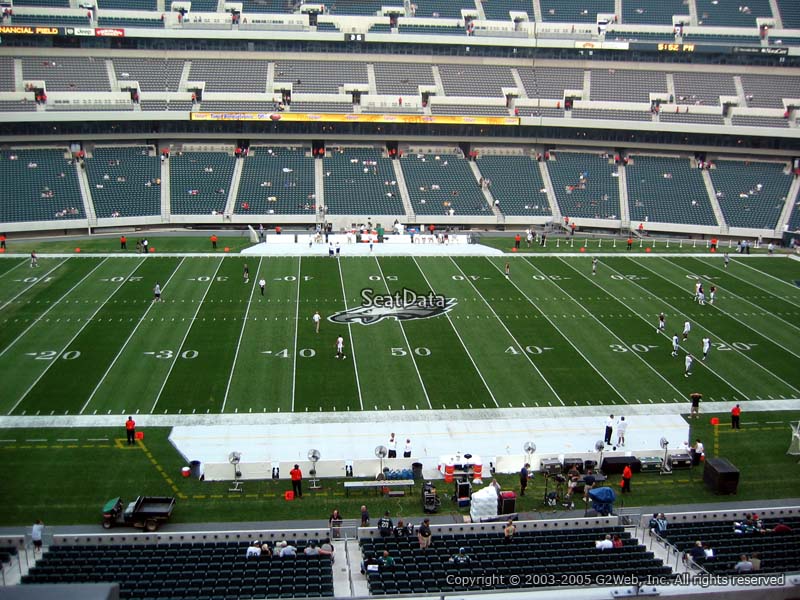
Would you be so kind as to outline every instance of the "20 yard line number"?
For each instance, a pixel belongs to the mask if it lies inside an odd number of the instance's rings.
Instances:
[[[27,352],[25,356],[29,356],[36,360],[52,360],[58,358],[65,360],[75,360],[81,356],[81,352],[76,350],[67,351],[62,353],[51,350],[46,351],[34,352]]]

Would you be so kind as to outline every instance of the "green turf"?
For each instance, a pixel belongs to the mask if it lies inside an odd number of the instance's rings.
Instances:
[[[438,258],[250,258],[222,255],[215,257],[167,257],[42,259],[35,270],[25,265],[0,273],[0,374],[6,384],[0,407],[4,413],[23,415],[133,413],[306,412],[420,408],[469,408],[682,402],[693,390],[702,390],[708,400],[800,398],[800,325],[799,263],[782,258],[734,261],[726,271],[715,258],[601,257],[597,274],[592,276],[590,257]],[[327,317],[362,304],[361,291],[369,287],[376,295],[410,289],[422,294],[437,292],[455,300],[451,311],[438,317],[398,322],[390,318],[370,325],[333,323]],[[695,277],[718,287],[717,304],[701,306],[692,300]],[[671,333],[681,333],[685,319],[693,325],[679,357],[671,357]],[[683,352],[692,352],[697,358],[691,377],[684,378]],[[701,339],[708,335],[714,344],[707,361],[700,361]],[[335,339],[344,337],[346,360],[335,359]],[[667,314],[667,335],[656,332],[657,313]],[[163,286],[163,302],[152,303],[152,289],[157,281]],[[316,309],[324,317],[319,335],[314,331],[311,318]],[[256,282],[263,277],[267,283],[263,297]],[[250,279],[243,281],[243,265],[249,265]],[[510,278],[503,272],[510,260]]]
[[[601,257],[597,275],[592,276],[589,256],[414,258],[249,258],[221,253],[216,257],[42,258],[37,269],[20,259],[0,259],[0,411],[13,415],[120,415],[143,413],[298,412],[542,406],[684,402],[690,392],[700,389],[707,400],[800,398],[798,317],[800,313],[800,263],[780,257],[733,261],[727,270],[718,257]],[[93,522],[104,499],[118,495],[177,493],[183,495],[176,521],[261,520],[269,501],[269,519],[324,518],[335,505],[354,515],[364,497],[344,498],[339,481],[328,482],[313,502],[289,503],[280,500],[286,482],[247,482],[244,498],[229,498],[226,485],[178,479],[182,461],[169,444],[166,429],[147,430],[146,443],[155,463],[139,450],[112,447],[121,430],[51,430],[3,429],[1,443],[13,508],[0,519],[5,524],[27,523],[41,516],[51,523]],[[762,413],[758,429],[747,414],[743,433],[718,428],[719,452],[743,469],[739,499],[796,496],[800,490],[788,473],[796,461],[786,457],[789,415]],[[326,317],[359,304],[361,290],[368,287],[381,294],[407,287],[423,294],[433,290],[457,301],[447,316],[401,323],[389,318],[372,325],[331,323]],[[637,475],[629,505],[714,500],[695,471],[668,477]],[[679,330],[687,317],[694,327],[682,350],[700,354],[700,338],[708,334],[715,344],[707,362],[698,361],[690,379],[683,376],[683,358],[671,358],[669,337],[655,331],[659,311],[667,313],[668,332]],[[371,510],[417,515],[420,507],[417,496],[399,500],[369,499]],[[700,307],[691,300],[696,274],[719,287],[717,305]],[[537,480],[530,495],[520,501],[520,510],[539,510],[543,484]],[[715,435],[705,419],[692,424],[712,454]],[[347,360],[334,359],[336,336],[344,337]],[[152,287],[161,282],[164,302],[152,303]],[[315,333],[311,318],[316,309],[324,316],[319,334]],[[262,276],[267,284],[263,297],[256,283]],[[243,264],[249,265],[250,281],[243,280]],[[102,437],[113,440],[105,444],[89,440]],[[513,475],[499,479],[513,485]]]
[[[408,497],[388,499],[370,494],[358,493],[345,497],[341,479],[322,480],[322,491],[306,491],[303,501],[285,502],[282,493],[290,488],[289,481],[245,481],[243,495],[228,493],[229,482],[205,482],[179,477],[183,461],[168,441],[168,428],[145,428],[144,447],[129,448],[124,442],[123,416],[119,428],[3,429],[0,453],[4,466],[6,509],[0,515],[0,526],[26,525],[41,517],[49,526],[100,523],[100,509],[105,500],[120,495],[127,499],[142,494],[179,496],[173,519],[175,523],[314,519],[325,520],[334,507],[340,508],[345,517],[355,518],[362,503],[366,504],[375,518],[387,509],[396,516],[417,519],[422,515],[419,484]],[[692,422],[692,437],[703,439],[708,457],[724,456],[742,471],[736,496],[716,496],[704,486],[701,469],[675,471],[672,475],[638,474],[633,478],[632,493],[618,502],[617,507],[655,506],[667,510],[670,505],[679,504],[798,497],[800,488],[795,476],[787,476],[797,469],[797,457],[785,455],[790,441],[789,422],[800,419],[799,412],[743,413],[741,431],[730,430],[728,414],[718,415],[722,423],[716,427],[710,425],[710,414]],[[554,511],[543,506],[544,480],[537,474],[525,497],[518,498],[517,511]],[[459,510],[448,498],[452,491],[441,481],[442,513],[468,513],[466,509]],[[518,481],[514,474],[496,477],[504,488],[517,489]]]

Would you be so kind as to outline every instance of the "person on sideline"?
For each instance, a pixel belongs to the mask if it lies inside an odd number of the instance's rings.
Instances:
[[[290,475],[292,486],[292,490],[296,498],[302,498],[302,472],[298,464],[295,464],[292,470],[290,470]]]
[[[132,445],[135,444],[135,422],[131,416],[129,416],[125,424],[126,428],[127,440],[128,445]]]

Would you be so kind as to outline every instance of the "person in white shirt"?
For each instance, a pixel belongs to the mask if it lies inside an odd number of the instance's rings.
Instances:
[[[404,449],[404,458],[411,458],[412,448],[410,439],[406,439],[406,441]]]
[[[707,357],[710,350],[710,338],[706,336],[707,337],[704,337],[702,341],[702,345],[703,355],[702,360],[705,361]]]
[[[715,300],[716,294],[716,286],[711,285],[710,290],[710,294],[709,303],[713,305]]]
[[[246,551],[246,558],[255,557],[260,557],[262,552],[260,542],[257,540],[253,541]]]
[[[161,302],[161,288],[159,283],[156,283],[155,287],[154,288],[154,302]]]
[[[689,321],[685,321],[684,325],[683,334],[683,340],[687,339],[691,329],[691,325]]]
[[[595,542],[596,548],[600,550],[606,550],[613,549],[613,543],[611,539],[611,535],[607,534],[604,539]]]
[[[672,354],[673,358],[678,356],[679,344],[679,338],[677,334],[674,334],[672,338],[672,342],[673,348]]]
[[[314,315],[312,316],[313,324],[314,322],[315,331],[318,335],[319,331],[321,318],[319,311],[315,311]]]
[[[38,551],[41,552],[43,543],[43,537],[44,525],[41,519],[37,519],[34,524],[31,531],[31,538],[34,548],[34,554]]]
[[[685,358],[685,377],[688,377],[687,378],[691,375],[691,371],[693,362],[693,357],[691,354],[687,354]]]
[[[395,433],[391,433],[390,438],[387,444],[388,450],[388,458],[396,458],[397,454],[397,443]]]
[[[336,341],[336,353],[335,358],[340,359],[346,359],[346,356],[343,351],[344,341],[342,336],[339,336]]]
[[[265,290],[266,282],[264,278],[261,278],[258,283],[260,288],[261,295],[264,296],[265,294]]]
[[[625,434],[627,429],[628,423],[623,415],[617,425],[617,433],[618,437],[617,446],[624,447],[625,443]]]
[[[698,279],[695,284],[695,287],[694,296],[693,300],[697,301],[699,298],[699,293],[702,287],[702,282]]]

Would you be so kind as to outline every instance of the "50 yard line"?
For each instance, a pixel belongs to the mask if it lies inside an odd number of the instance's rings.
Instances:
[[[21,339],[54,308],[61,302],[91,275],[109,259],[105,258],[93,269],[82,278],[57,300],[51,304],[49,308],[38,317],[22,332],[0,352],[0,358],[13,346]]]
[[[133,269],[119,284],[90,316],[80,328],[60,351],[59,355],[65,351],[91,322],[96,315],[131,277],[144,263],[146,259],[142,259]],[[23,400],[45,375],[48,371],[58,361],[52,360],[45,369],[28,388],[10,409],[7,414],[12,414]]]
[[[257,267],[248,303],[237,343],[236,348],[227,383],[224,397],[222,405],[220,409],[220,413],[224,412],[228,397],[240,349],[241,344],[249,313],[253,300],[253,296],[259,276],[260,276],[263,257],[261,257]]]
[[[423,392],[429,407],[432,408],[431,402],[416,361],[414,357],[414,353],[411,347],[406,334],[402,321],[398,319],[396,319],[409,351],[409,355],[411,358]],[[387,293],[391,294],[391,290],[390,290],[377,256],[374,257],[374,258],[387,291]]]
[[[298,257],[296,303],[295,326],[295,330],[293,346],[294,350],[293,354],[292,371],[291,412],[294,412],[295,404],[296,376],[297,354],[297,344],[299,324],[299,311],[301,276],[302,257]]]
[[[500,407],[492,391],[478,367],[451,318],[449,314],[445,311],[445,316],[450,324],[454,332],[458,338],[476,372],[480,378],[496,407]],[[435,288],[430,283],[427,277],[419,265],[416,257],[412,256],[412,260],[428,286],[433,293]]]
[[[196,318],[211,287],[224,260],[222,257],[219,262],[217,267],[212,277],[210,278],[208,287],[205,291],[191,320],[191,324],[187,329],[185,334],[178,348],[178,350],[174,355],[172,363],[171,363],[167,374],[162,382],[161,386],[151,409],[150,413],[153,413],[158,402],[175,365],[191,330],[195,322]]]
[[[363,411],[363,401],[356,359],[356,354],[352,336],[351,323],[347,324],[349,340],[352,352],[355,376],[358,392],[360,409]],[[340,259],[337,257],[337,267],[339,271],[341,286],[345,308],[345,310],[348,310],[347,301],[347,297],[342,274]],[[299,297],[299,277],[298,279],[298,299]]]
[[[95,387],[79,412],[79,414],[83,414],[86,409],[117,361],[120,357],[137,330],[155,303],[151,302],[125,341],[121,346],[117,354]],[[186,259],[185,256],[172,272],[162,288],[162,292],[166,288],[173,277]]]

